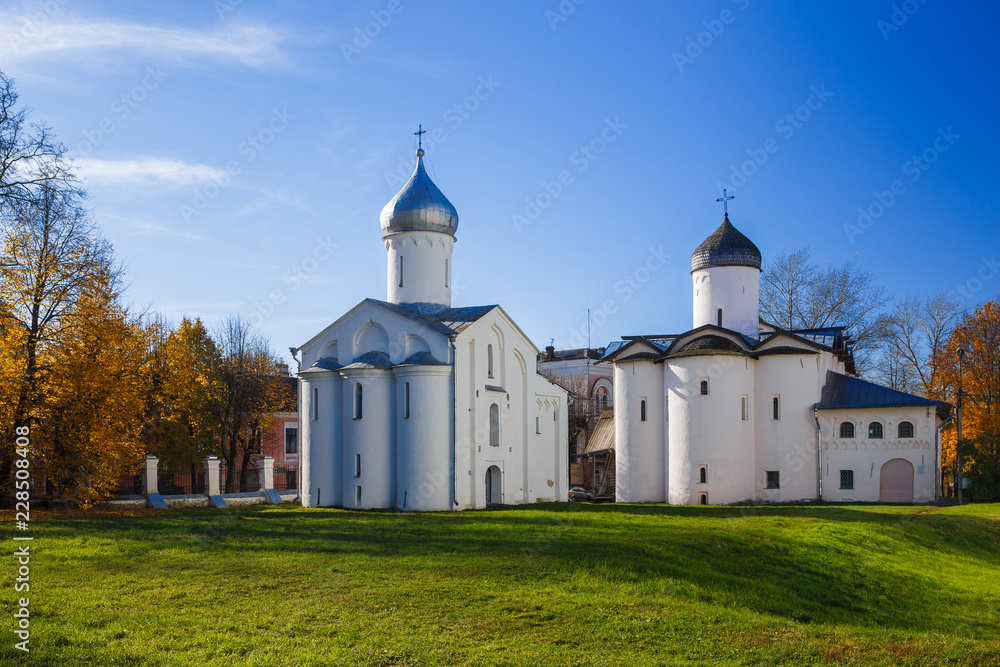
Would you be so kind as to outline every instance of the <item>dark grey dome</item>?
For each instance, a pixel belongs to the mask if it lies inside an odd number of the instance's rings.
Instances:
[[[729,220],[727,213],[721,226],[701,243],[692,255],[691,266],[692,272],[700,269],[725,266],[743,266],[761,269],[761,253],[752,241],[736,229]]]
[[[423,163],[423,150],[419,150],[415,171],[401,189],[384,207],[380,216],[381,229],[384,235],[412,231],[426,231],[446,233],[455,236],[458,224],[458,215],[455,208],[427,175]]]

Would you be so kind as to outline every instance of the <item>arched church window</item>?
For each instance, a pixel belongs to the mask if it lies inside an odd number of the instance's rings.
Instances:
[[[855,438],[855,428],[853,422],[845,422],[840,423],[840,428],[839,430],[841,438]]]
[[[883,439],[883,425],[878,422],[872,422],[869,426],[868,433],[868,437],[874,439]]]
[[[488,378],[493,379],[494,377],[494,362],[493,347],[490,343],[487,348],[487,362]]]
[[[914,430],[913,423],[908,421],[900,422],[897,428],[897,436],[900,438],[912,438],[914,434]]]
[[[489,411],[490,431],[490,446],[500,446],[499,406],[494,403],[490,405]]]
[[[357,383],[355,386],[354,397],[354,419],[362,420],[363,414],[363,389],[361,383]]]
[[[601,407],[602,411],[608,408],[608,394],[605,392],[601,394]]]
[[[699,504],[703,505],[707,505],[708,503],[708,494],[706,493],[700,493],[699,496]]]
[[[707,468],[703,466],[699,468],[699,483],[707,483]]]
[[[702,380],[700,383],[700,395],[708,395],[709,391],[709,386],[707,380]]]

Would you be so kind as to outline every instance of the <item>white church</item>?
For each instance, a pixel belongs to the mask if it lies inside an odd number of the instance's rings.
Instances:
[[[882,387],[853,377],[853,355],[843,328],[786,331],[758,319],[761,251],[730,223],[727,212],[721,226],[695,250],[690,263],[694,297],[692,330],[674,335],[626,336],[608,346],[601,360],[614,364],[615,447],[618,502],[667,502],[673,504],[718,504],[812,500],[843,501],[922,502],[934,500],[938,472],[940,432],[952,406]]]
[[[418,149],[414,174],[380,212],[381,232],[387,255],[387,300],[365,299],[297,349],[301,353],[299,379],[299,414],[301,493],[302,505],[434,511],[565,500],[568,480],[567,392],[537,373],[538,350],[499,305],[451,307],[451,261],[458,225],[458,213],[425,172],[422,149]]]

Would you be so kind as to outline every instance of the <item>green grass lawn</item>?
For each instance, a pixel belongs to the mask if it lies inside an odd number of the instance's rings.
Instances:
[[[258,506],[221,511],[208,509],[32,515],[31,654],[13,649],[14,570],[9,529],[1,599],[6,617],[0,665],[135,665],[551,665],[999,665],[1000,656],[1000,504],[938,509],[908,506],[691,507],[559,504],[456,513],[414,514],[307,509],[294,506]]]

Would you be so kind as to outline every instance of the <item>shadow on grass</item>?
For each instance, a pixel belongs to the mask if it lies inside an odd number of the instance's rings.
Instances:
[[[529,506],[457,513],[424,514],[257,507],[242,508],[210,538],[200,534],[202,526],[219,521],[219,511],[194,509],[147,517],[75,517],[46,526],[52,537],[111,538],[117,543],[118,553],[79,557],[82,565],[93,558],[95,568],[133,570],[136,553],[146,553],[148,562],[157,562],[156,551],[188,547],[229,561],[250,549],[259,554],[302,556],[319,568],[339,557],[354,556],[406,565],[400,568],[438,568],[445,577],[450,566],[462,577],[489,577],[514,587],[538,581],[560,584],[581,576],[602,585],[632,587],[637,605],[657,597],[669,596],[748,609],[796,621],[921,631],[941,628],[949,615],[967,614],[974,606],[963,608],[961,594],[920,563],[961,557],[996,573],[999,563],[1000,523],[977,516],[930,514],[918,517],[919,507],[892,508],[865,506],[674,507],[661,505],[562,505]],[[942,600],[951,600],[951,609],[939,609]]]

